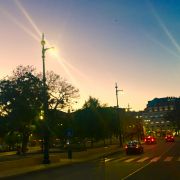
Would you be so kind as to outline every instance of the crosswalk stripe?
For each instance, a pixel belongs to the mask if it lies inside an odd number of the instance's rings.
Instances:
[[[130,160],[129,159],[126,155],[126,157],[122,157],[118,159],[114,159],[113,161],[114,163],[121,162],[126,160]]]
[[[142,158],[136,162],[143,162],[148,159],[149,159],[149,157],[146,157]]]
[[[136,159],[137,158],[131,158],[124,161],[125,162],[130,162]]]
[[[105,158],[105,160],[103,161],[107,162],[113,160],[109,158]]]
[[[106,163],[107,162],[114,161],[112,162],[117,162],[122,161],[128,163],[133,161],[139,163],[143,162],[149,159],[151,163],[152,162],[156,162],[161,158],[162,158],[161,156],[158,156],[154,157],[143,157],[139,159],[139,157],[134,157],[130,158],[126,157],[122,157],[118,159],[114,158],[106,158],[102,161]],[[173,160],[173,157],[174,159],[174,160],[179,162],[180,161],[180,157],[176,157],[175,159],[175,157],[171,156],[166,156],[168,157],[165,157],[163,161],[165,162],[169,162]]]
[[[127,157],[126,155],[126,157],[122,157],[118,159],[117,159],[113,162],[118,162],[129,159]]]
[[[171,161],[173,157],[171,156],[169,156],[165,158],[164,161],[167,162]]]
[[[160,156],[154,158],[149,162],[157,162],[160,158]]]
[[[115,162],[124,161],[122,160],[127,159],[127,157],[122,157],[118,159],[114,158],[104,158],[104,160],[102,161],[107,162],[111,161]]]

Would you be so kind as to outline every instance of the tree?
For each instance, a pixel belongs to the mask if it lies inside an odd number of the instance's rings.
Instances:
[[[24,66],[19,66],[13,71],[13,75],[4,79],[0,81],[0,104],[2,111],[6,113],[7,117],[9,120],[9,131],[12,132],[18,132],[22,137],[22,152],[24,152],[25,154],[30,133],[31,133],[31,126],[34,120],[38,114],[42,105],[42,83],[40,79],[35,75],[35,70],[33,67],[29,66],[23,67]]]
[[[43,104],[43,91],[42,74],[37,74],[35,68],[31,66],[18,66],[13,72],[12,76],[8,76],[0,81],[0,116],[6,116],[9,122],[8,126],[10,136],[16,132],[20,134],[22,141],[22,151],[25,152],[30,134],[34,131],[34,125],[39,128],[39,135],[43,137],[43,131],[42,127],[45,122],[39,122],[39,116],[42,110]],[[79,90],[70,84],[65,80],[58,75],[51,71],[46,73],[47,81],[47,86],[48,106],[49,104],[48,113],[48,127],[51,134],[54,134],[53,130],[57,132],[55,127],[60,121],[59,110],[64,109],[73,104],[74,100],[79,97]]]
[[[113,135],[117,134],[118,130],[118,122],[116,116],[116,112],[114,108],[112,107],[106,107],[105,105],[101,105],[98,99],[94,98],[90,96],[88,100],[84,104],[82,109],[75,112],[74,124],[74,128],[77,136],[79,137],[91,139],[92,145],[94,140],[104,140],[104,145],[105,143],[105,139],[108,138],[112,138]]]
[[[8,132],[8,122],[6,117],[0,116],[0,142],[2,145],[3,141],[4,138]]]
[[[79,110],[74,113],[74,121],[73,125],[75,133],[75,136],[80,137],[84,139],[86,138],[91,139],[92,145],[93,147],[93,143],[94,139],[97,139],[101,132],[100,129],[101,128],[100,125],[99,120],[98,109],[100,106],[99,100],[90,96],[87,102],[86,100],[85,102],[82,109]]]
[[[116,112],[114,108],[112,107],[101,107],[99,110],[100,117],[101,131],[101,138],[104,139],[104,145],[105,143],[105,139],[110,138],[112,144],[112,137],[116,135],[117,135],[118,129],[119,124],[116,117]]]
[[[48,103],[49,107],[48,124],[49,130],[51,135],[55,136],[55,133],[58,138],[61,134],[63,136],[65,133],[65,127],[67,130],[68,126],[67,124],[69,116],[67,114],[66,118],[66,122],[64,122],[64,116],[62,111],[64,110],[68,110],[68,108],[74,104],[79,97],[79,89],[76,88],[61,77],[53,72],[54,71],[48,71],[46,74],[46,78],[48,93]],[[63,128],[59,125],[59,124],[63,124]]]
[[[99,100],[90,96],[89,95],[89,99],[86,101],[85,102],[83,106],[83,109],[88,109],[86,108],[95,109],[102,107],[100,104]]]
[[[48,89],[49,101],[48,99],[49,108],[55,110],[61,110],[73,105],[76,101],[75,101],[78,97],[79,99],[79,89],[76,88],[58,75],[56,74],[52,71],[48,71],[46,74],[46,80]]]

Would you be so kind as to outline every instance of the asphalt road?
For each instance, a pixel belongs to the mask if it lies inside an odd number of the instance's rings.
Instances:
[[[15,177],[9,178],[7,179],[20,180],[20,179],[27,180],[34,180],[39,179],[37,180],[44,179],[42,180],[50,179],[54,180],[58,179],[63,180],[115,180],[126,179],[131,180],[145,180],[143,179],[150,180],[173,180],[180,179],[180,140],[176,140],[176,142],[168,143],[164,141],[160,141],[156,144],[152,145],[144,145],[144,154],[138,155],[130,155],[128,156],[124,153],[118,154],[112,155],[114,156],[109,156],[104,159],[102,159],[91,161],[85,163],[75,164],[48,170],[30,173],[23,175]]]

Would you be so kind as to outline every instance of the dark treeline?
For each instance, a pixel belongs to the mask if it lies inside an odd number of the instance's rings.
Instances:
[[[54,139],[58,139],[65,141],[69,138],[77,138],[83,141],[90,140],[93,147],[93,142],[103,140],[105,145],[105,140],[108,139],[112,142],[112,137],[119,138],[120,129],[123,135],[123,140],[133,138],[133,136],[141,137],[142,128],[141,120],[134,114],[121,109],[117,109],[116,107],[109,107],[100,104],[99,100],[90,96],[88,100],[84,104],[82,108],[74,112],[64,112],[70,107],[72,107],[79,97],[79,90],[58,75],[51,71],[46,73],[46,78],[48,97],[48,104],[49,108],[48,113],[48,122],[43,122],[43,92],[42,73],[36,73],[36,68],[29,66],[24,67],[19,65],[13,72],[11,76],[7,76],[0,80],[0,144],[7,144],[9,149],[20,147],[23,153],[25,153],[30,139],[37,139],[42,140],[44,135],[44,123],[48,123],[48,128],[51,141],[53,143]]]

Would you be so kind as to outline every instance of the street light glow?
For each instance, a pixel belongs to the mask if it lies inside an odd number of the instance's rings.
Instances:
[[[49,49],[49,52],[50,56],[51,56],[57,59],[60,59],[60,55],[58,49],[54,47],[53,47]]]

